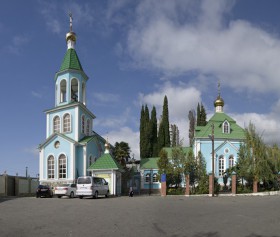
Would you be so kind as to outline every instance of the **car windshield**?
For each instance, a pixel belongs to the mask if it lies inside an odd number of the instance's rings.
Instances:
[[[78,182],[76,183],[81,184],[90,184],[91,183],[91,179],[88,177],[84,178],[78,178]]]

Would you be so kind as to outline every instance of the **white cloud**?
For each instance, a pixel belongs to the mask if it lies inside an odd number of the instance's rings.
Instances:
[[[238,20],[226,22],[224,16],[231,8],[233,4],[232,1],[227,2],[223,1],[215,1],[215,3],[207,1],[188,1],[188,4],[196,2],[197,9],[195,17],[184,7],[184,1],[177,1],[169,4],[169,9],[167,3],[162,6],[155,5],[155,1],[151,0],[142,1],[138,8],[138,19],[128,33],[127,43],[130,56],[142,67],[158,70],[169,75],[175,74],[176,75],[190,72],[194,72],[205,75],[214,75],[215,80],[220,79],[224,85],[237,89],[244,89],[254,92],[262,93],[270,91],[277,92],[280,88],[279,78],[280,72],[280,40],[272,34],[245,21]],[[178,19],[178,15],[186,14],[185,18]]]
[[[22,49],[23,47],[24,49],[24,45],[26,45],[30,40],[30,38],[28,36],[24,35],[17,35],[12,38],[11,44],[8,45],[7,48],[9,52],[17,55],[21,53]]]
[[[280,129],[279,118],[275,118],[273,114],[264,114],[250,113],[247,113],[243,114],[229,114],[230,116],[236,120],[237,124],[244,128],[248,127],[249,123],[251,122],[254,124],[259,135],[261,135],[264,140],[265,143],[270,144],[279,143],[279,132],[278,132]]]
[[[33,91],[31,91],[32,96],[33,96],[37,98],[42,98],[43,96],[43,95],[37,92]]]
[[[39,152],[37,148],[35,147],[28,147],[30,148],[25,148],[23,149],[25,153],[28,153],[33,155],[34,156],[39,156]]]
[[[119,142],[123,141],[128,143],[131,149],[131,158],[134,153],[134,158],[136,159],[140,159],[139,140],[139,136],[140,136],[139,132],[136,132],[131,129],[132,128],[126,127],[122,127],[116,130],[113,130],[108,133],[103,135],[103,137],[108,137],[110,143],[114,145],[116,143],[114,142]]]
[[[93,94],[94,100],[96,100],[96,103],[103,103],[101,104],[108,103],[115,103],[119,101],[120,97],[118,94],[109,93],[103,92],[97,93],[97,92]]]

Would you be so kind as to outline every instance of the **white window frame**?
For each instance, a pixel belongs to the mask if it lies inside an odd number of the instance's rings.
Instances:
[[[153,176],[153,181],[152,179],[153,183],[158,183],[159,182],[157,173],[154,173]]]
[[[58,159],[58,178],[61,179],[66,179],[67,177],[67,160],[65,155],[63,154],[61,154]]]
[[[231,156],[229,156],[229,168],[233,167],[234,165],[234,158],[231,154]]]
[[[224,156],[220,156],[219,159],[219,176],[223,176],[223,174],[225,170],[225,161]]]
[[[54,115],[53,122],[53,133],[57,132],[60,133],[60,119],[61,121],[60,116],[56,115],[55,117]]]
[[[145,181],[146,183],[150,183],[151,180],[150,173],[146,173],[145,176]]]
[[[60,86],[60,103],[66,102],[67,100],[66,96],[67,94],[67,82],[64,78],[62,81],[61,79]],[[62,91],[62,83],[65,82],[65,91]]]
[[[71,132],[71,115],[68,113],[67,113],[63,115],[63,131],[64,133]],[[65,120],[67,119],[64,117],[69,116],[69,119]]]
[[[230,125],[228,121],[225,121],[223,124],[223,133],[229,134],[230,132]]]
[[[81,133],[84,134],[85,132],[85,117],[84,113],[81,117]]]
[[[47,179],[54,179],[55,175],[55,160],[53,155],[50,155],[47,160]]]

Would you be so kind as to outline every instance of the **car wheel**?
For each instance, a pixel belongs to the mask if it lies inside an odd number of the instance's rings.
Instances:
[[[98,191],[96,191],[94,195],[94,198],[97,199],[98,197]]]
[[[109,192],[108,190],[105,196],[107,199],[109,196]]]
[[[83,199],[83,196],[79,196],[79,199]]]
[[[74,198],[74,192],[71,192],[69,196],[69,198]]]
[[[61,196],[56,196],[59,198],[61,198]]]

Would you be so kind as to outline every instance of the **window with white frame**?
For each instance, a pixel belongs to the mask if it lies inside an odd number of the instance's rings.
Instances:
[[[228,135],[229,131],[229,124],[226,120],[223,125],[223,133],[227,133]]]
[[[145,182],[150,182],[150,174],[148,172],[145,176]]]
[[[70,113],[69,115],[68,113],[64,115],[63,120],[63,132],[70,132],[71,130],[71,126]]]
[[[71,80],[71,100],[74,101],[78,101],[78,93],[79,95],[78,90],[78,80],[74,78],[74,79]]]
[[[53,156],[49,156],[48,161],[48,179],[54,179],[54,158]]]
[[[66,80],[62,80],[60,84],[60,102],[66,102]]]
[[[67,169],[65,168],[67,168],[66,161],[66,156],[64,155],[60,155],[59,160],[59,178],[62,179],[66,178],[66,173]]]
[[[219,176],[222,176],[224,172],[224,156],[220,156],[219,159]]]
[[[155,172],[153,175],[153,181],[154,183],[158,182],[158,176]]]
[[[234,165],[234,157],[231,155],[229,158],[229,168],[233,167]]]
[[[86,130],[86,135],[89,136],[90,134],[90,119],[87,119]]]
[[[60,117],[59,116],[55,116],[53,120],[53,132],[58,132],[59,134],[60,130]]]
[[[81,122],[81,133],[84,134],[85,132],[85,115],[82,115]]]

